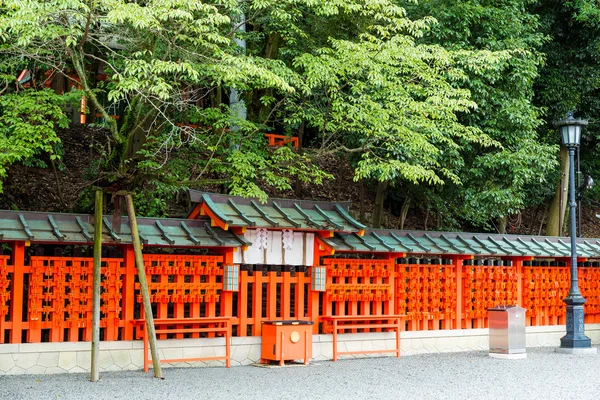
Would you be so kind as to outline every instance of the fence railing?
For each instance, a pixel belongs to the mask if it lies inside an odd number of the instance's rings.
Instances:
[[[564,301],[570,285],[569,268],[564,265],[535,265],[518,258],[490,265],[478,265],[459,259],[418,260],[323,258],[319,268],[325,268],[325,285],[313,290],[311,284],[316,267],[294,266],[241,265],[232,269],[237,276],[229,277],[224,291],[224,271],[230,257],[223,255],[144,254],[144,258],[154,317],[162,320],[231,317],[233,336],[260,336],[262,321],[290,319],[314,321],[314,333],[332,331],[323,317],[403,315],[402,331],[487,328],[487,308],[502,304],[519,304],[527,309],[527,325],[535,326],[564,324],[565,313]],[[87,341],[91,340],[91,297],[93,260],[89,257],[31,256],[25,266],[24,245],[15,245],[12,256],[0,256],[0,343]],[[106,340],[132,340],[137,337],[135,320],[143,318],[140,292],[132,249],[124,245],[123,257],[102,259],[101,306],[101,339]],[[587,264],[579,268],[580,289],[587,301],[585,305],[586,323],[600,323],[600,267]],[[161,334],[159,338],[210,337],[215,333],[177,333],[172,335]]]

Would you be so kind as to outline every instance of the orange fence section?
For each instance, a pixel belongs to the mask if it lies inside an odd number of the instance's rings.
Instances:
[[[570,275],[569,268],[563,267],[523,267],[523,307],[527,308],[526,315],[529,323],[536,326],[547,325],[552,325],[565,323],[564,318],[566,310],[563,300],[567,295],[570,285]]]
[[[579,274],[579,286],[587,302],[584,304],[585,318],[585,323],[600,323],[600,268],[585,267],[579,269],[578,276]]]
[[[286,266],[242,265],[240,273],[240,286],[233,312],[234,320],[234,330],[238,336],[260,336],[262,321],[291,319],[300,320],[314,320],[317,315],[312,315],[309,306],[310,296],[309,298],[310,278],[308,274],[308,268],[301,266],[292,267]]]
[[[177,318],[175,319],[189,318],[214,317],[218,315],[221,294],[223,270],[223,256],[156,255],[152,254],[145,254],[144,259],[151,304],[153,303],[155,317],[159,319]],[[142,301],[139,284],[135,283],[136,302],[141,305]],[[165,334],[160,334],[159,339],[167,338]],[[176,338],[184,338],[183,334],[178,334]],[[192,337],[199,337],[196,332]]]
[[[421,264],[398,264],[396,268],[396,282],[397,314],[406,316],[408,330],[424,330],[453,329],[457,327],[457,280],[456,269],[455,265]]]
[[[232,254],[218,255],[144,254],[153,312],[158,320],[178,320],[229,317],[233,336],[261,336],[262,321],[291,319],[314,321],[313,332],[332,332],[332,319],[322,317],[383,317],[374,321],[385,321],[387,316],[402,316],[401,330],[422,330],[483,328],[487,326],[487,309],[500,304],[519,304],[527,309],[527,325],[537,326],[563,324],[565,312],[564,300],[569,290],[569,268],[565,266],[540,266],[516,257],[502,262],[506,265],[474,265],[472,260],[465,261],[458,259],[419,260],[367,259],[321,258],[320,267],[247,265],[232,269],[240,284],[232,284],[224,290],[224,269],[231,264]],[[27,258],[24,243],[14,244],[12,256],[0,256],[0,343],[86,341],[91,339],[93,258],[32,256]],[[135,321],[144,318],[132,248],[123,245],[123,258],[103,258],[101,290],[101,336],[103,340],[133,340],[140,337]],[[587,264],[579,268],[580,287],[585,300],[586,323],[600,323],[600,267]],[[214,337],[215,333],[194,325],[186,332],[176,322],[174,334],[160,333],[159,338]],[[325,283],[312,289],[313,274],[318,271]],[[385,329],[351,327],[348,332]]]
[[[29,299],[28,303],[29,329],[28,342],[41,342],[43,330],[49,330],[49,341],[54,342],[66,341],[91,340],[93,265],[93,258],[45,257],[31,257],[31,265],[29,277]],[[101,270],[102,275],[101,290],[101,319],[100,326],[104,328],[104,340],[117,340],[120,322],[122,275],[122,259],[103,259]]]
[[[394,264],[392,260],[326,258],[322,261],[327,270],[326,291],[322,297],[321,316],[370,316],[389,315],[394,313]],[[333,328],[330,321],[324,321],[323,332],[330,332]],[[351,332],[357,332],[353,328]]]
[[[511,266],[463,266],[462,273],[462,279],[463,287],[462,291],[463,303],[463,328],[482,328],[487,327],[487,309],[501,304],[505,305],[522,304],[519,300],[518,291],[518,287],[519,277],[515,267]]]

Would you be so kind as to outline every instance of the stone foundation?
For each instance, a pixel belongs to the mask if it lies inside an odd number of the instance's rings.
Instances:
[[[72,343],[4,344],[0,345],[0,375],[21,374],[89,373],[90,365],[90,342]],[[488,350],[488,329],[471,329],[467,330],[454,330],[401,332],[401,356],[429,353]],[[100,371],[139,370],[143,368],[142,341],[101,342]],[[159,351],[162,359],[225,355],[224,338],[206,339],[173,339],[159,341]],[[338,334],[338,351],[393,349],[395,345],[395,334],[391,332],[385,333]],[[233,337],[231,348],[231,366],[246,365],[258,362],[260,358],[261,337]],[[565,326],[527,327],[527,347],[558,347],[565,332]],[[313,361],[332,360],[332,335],[313,335]],[[200,362],[163,364],[164,367],[191,367],[224,366],[224,360]],[[591,338],[593,344],[600,344],[600,324],[591,324],[586,326],[586,335]],[[365,357],[390,356],[391,352],[380,354],[340,356],[340,359]]]

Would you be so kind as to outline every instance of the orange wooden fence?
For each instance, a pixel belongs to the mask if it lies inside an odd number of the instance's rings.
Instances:
[[[563,324],[565,311],[563,300],[569,290],[569,269],[565,266],[538,266],[517,258],[503,261],[503,265],[477,265],[461,259],[423,260],[366,259],[323,258],[320,263],[325,269],[326,283],[322,292],[311,289],[312,268],[301,266],[240,265],[238,290],[223,291],[224,268],[232,259],[231,254],[206,255],[144,254],[154,316],[162,320],[230,317],[234,336],[260,336],[262,321],[292,319],[314,321],[314,333],[331,331],[323,317],[332,316],[346,317],[404,315],[402,330],[423,330],[483,328],[487,326],[487,308],[500,304],[519,304],[527,309],[527,324],[536,326]],[[91,309],[92,259],[85,257],[31,256],[26,258],[24,242],[13,246],[12,256],[0,256],[0,343],[79,341],[89,341],[91,337]],[[123,246],[123,257],[102,259],[101,335],[104,340],[132,340],[136,338],[135,319],[144,318],[131,246]],[[580,287],[585,298],[586,323],[600,323],[600,267],[587,264],[580,268]],[[192,333],[161,334],[160,338],[209,337],[215,333]]]
[[[234,330],[238,336],[260,336],[262,321],[291,319],[300,320],[315,320],[318,316],[312,315],[309,306],[310,279],[307,268],[302,266],[293,267],[285,266],[243,265],[240,274],[240,287],[237,296],[237,308],[231,313],[234,317]]]
[[[523,306],[527,308],[527,316],[531,325],[549,325],[564,324],[566,311],[563,300],[567,295],[570,285],[570,269],[566,267],[523,267],[524,279],[524,291]],[[579,267],[579,287],[586,301],[584,307],[586,323],[600,323],[600,267]]]
[[[325,316],[349,317],[356,316],[381,316],[394,314],[394,265],[393,260],[355,259],[334,258],[325,258],[322,263],[327,269],[326,291],[322,297],[321,314]],[[334,330],[330,319],[324,319],[322,331],[328,333]],[[361,331],[353,328],[349,332]]]
[[[424,264],[398,264],[396,268],[396,299],[397,314],[406,316],[408,330],[424,330],[453,329],[457,328],[457,315],[461,315],[457,309],[457,273],[456,266],[452,265]]]
[[[518,283],[519,279],[514,266],[463,266],[462,275],[463,320],[462,325],[463,328],[482,328],[486,326],[487,322],[487,309],[500,304],[523,304],[519,301],[518,290]]]
[[[179,319],[186,318],[215,317],[220,315],[221,293],[223,270],[223,256],[205,256],[165,255],[145,254],[144,259],[151,302],[155,307],[153,311],[155,317],[162,320],[172,318]],[[137,304],[142,304],[139,282],[135,286],[136,300]],[[166,334],[160,334],[157,338],[162,339],[166,338]],[[179,333],[175,338],[184,338],[183,334]],[[193,333],[191,337],[199,337],[197,333]],[[208,336],[213,337],[214,333]]]
[[[52,342],[66,341],[91,340],[93,259],[89,258],[54,257],[31,257],[28,293],[29,335],[28,342],[40,342],[43,330],[48,330]],[[102,259],[101,270],[102,275],[101,290],[101,325],[104,335],[104,340],[117,340],[120,322],[122,275],[122,259]]]
[[[322,260],[327,269],[327,287],[323,302],[323,314],[330,316],[382,315],[393,314],[394,294],[394,287],[393,283],[394,271],[393,260],[354,259],[326,259]]]

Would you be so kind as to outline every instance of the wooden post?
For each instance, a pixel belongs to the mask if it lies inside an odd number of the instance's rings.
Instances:
[[[122,340],[133,340],[133,325],[135,302],[135,292],[134,288],[136,271],[135,266],[135,257],[132,245],[123,245],[124,270],[123,281],[122,312],[124,322],[123,335]]]
[[[305,304],[304,300],[305,286],[305,272],[306,266],[297,267],[296,277],[297,281],[295,288],[295,313],[293,317],[298,320],[304,319],[308,316],[304,314]]]
[[[136,218],[132,198],[128,193],[125,197],[134,250],[138,275],[142,297],[146,324],[147,334],[150,346],[154,372],[154,377],[163,379],[159,356],[156,343],[156,336],[152,311],[148,287],[145,270]]]
[[[465,258],[459,256],[451,257],[453,265],[455,270],[456,276],[456,329],[462,329],[467,328],[466,323],[463,319],[463,282],[462,278],[463,270],[463,261]]]
[[[262,332],[262,328],[261,324],[262,318],[262,294],[263,282],[266,281],[263,276],[262,271],[267,266],[261,265],[257,265],[254,274],[254,280],[253,294],[252,305],[253,309],[252,313],[254,321],[253,323],[252,334],[254,336],[260,336]],[[267,319],[270,317],[267,315]]]
[[[220,316],[226,316],[233,317],[233,293],[228,291],[221,291],[221,300],[220,305],[221,307]],[[233,248],[228,248],[223,255],[223,265],[233,265]],[[242,336],[239,333],[238,331],[238,336]],[[238,294],[239,292],[239,286],[238,288]],[[240,284],[238,280],[238,285]],[[239,280],[239,274],[238,277]]]
[[[277,271],[273,270],[271,266],[263,266],[268,268],[268,279],[267,302],[267,319],[271,320],[275,320],[278,318],[276,313],[277,305]]]
[[[92,336],[91,359],[91,369],[90,378],[91,382],[95,382],[99,380],[100,336],[100,302],[101,280],[102,229],[102,210],[103,192],[97,189],[95,201],[94,236],[94,242],[93,255],[94,259],[93,268],[93,294],[92,317]]]
[[[10,337],[10,343],[17,344],[22,342],[23,316],[23,301],[27,301],[29,299],[24,299],[24,291],[25,251],[26,243],[23,241],[18,241],[13,244],[13,268],[12,286],[11,299],[12,303],[10,320],[12,323],[12,327]],[[28,331],[31,332],[31,327]]]
[[[249,321],[247,309],[248,302],[253,300],[248,298],[249,294],[249,280],[247,267],[243,265],[240,265],[240,277],[238,297],[238,313],[239,323],[237,332],[238,336],[247,336],[247,327]]]
[[[320,292],[310,290],[308,298],[308,309],[310,320],[313,321],[313,334],[319,334],[319,320],[320,316],[319,313]],[[309,265],[317,267],[323,265],[321,262],[321,255],[320,244],[315,237],[314,241],[313,262]],[[331,307],[327,308],[326,309],[325,304],[332,304],[327,301],[326,293],[324,297],[323,315],[331,316]],[[314,269],[311,273],[311,281],[308,282],[310,287],[314,278]],[[326,277],[327,284],[331,284],[331,277]]]
[[[280,297],[281,301],[280,310],[280,315],[283,320],[290,319],[291,315],[290,308],[291,310],[291,297],[296,295],[295,293],[291,293],[291,276],[290,267],[286,265],[282,265],[282,280]],[[297,301],[295,301],[295,304],[297,308]]]

